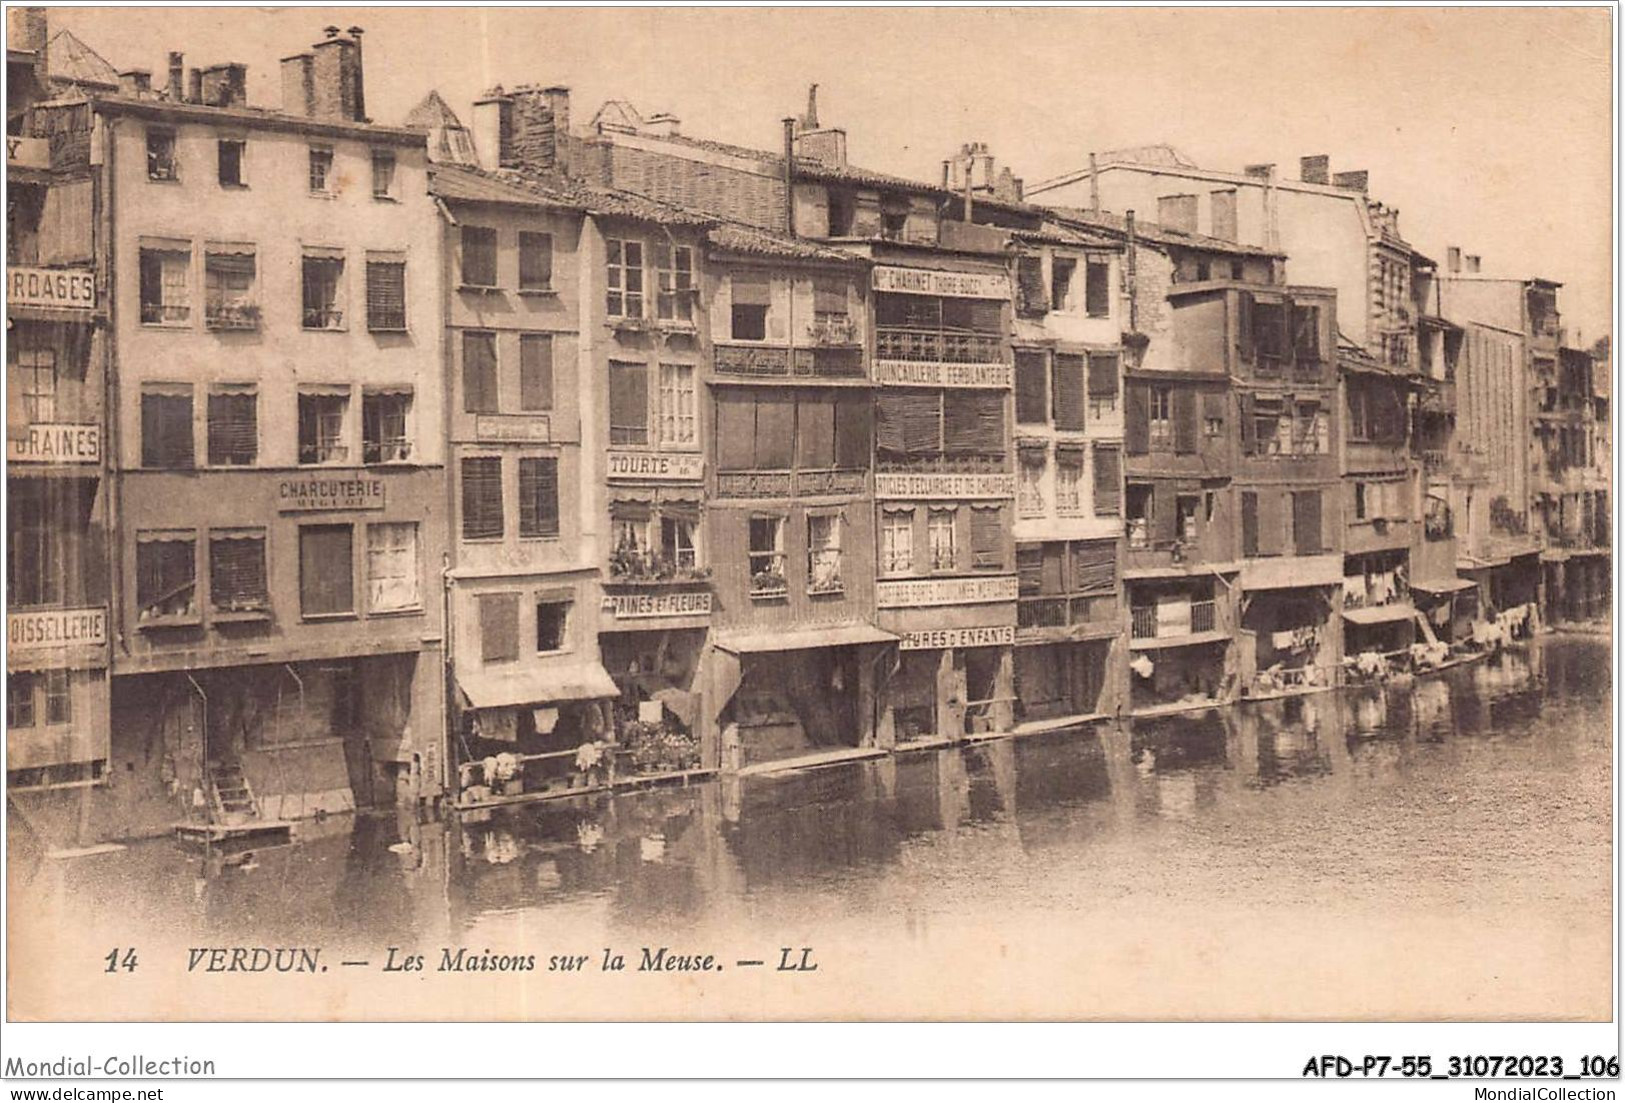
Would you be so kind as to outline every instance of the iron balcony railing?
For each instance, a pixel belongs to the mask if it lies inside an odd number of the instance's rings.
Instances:
[[[897,327],[883,327],[876,330],[876,358],[886,360],[967,363],[994,363],[1002,360],[1001,336],[994,334]]]
[[[1172,638],[1188,634],[1194,634],[1212,631],[1216,628],[1216,606],[1213,600],[1190,602],[1190,623],[1188,631],[1177,631],[1159,624],[1157,606],[1140,606],[1131,610],[1131,638],[1140,639]]]

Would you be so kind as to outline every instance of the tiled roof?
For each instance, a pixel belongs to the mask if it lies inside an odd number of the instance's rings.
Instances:
[[[787,237],[736,224],[723,224],[712,228],[708,234],[708,241],[718,249],[725,252],[773,258],[815,260],[857,265],[865,262],[863,258],[806,241]]]
[[[1137,238],[1159,244],[1244,255],[1274,257],[1286,255],[1275,250],[1166,227],[1136,218],[1135,231]],[[1115,237],[1126,236],[1127,224],[1124,216],[1111,212],[1059,206],[1045,208],[1056,218],[1082,227],[1100,229]]]
[[[567,177],[524,173],[513,170],[489,171],[462,166],[438,165],[430,169],[430,192],[442,199],[576,210],[590,214],[697,227],[711,225],[715,219],[685,209],[618,190],[590,185]]]
[[[1040,230],[1013,229],[1009,231],[1012,237],[1019,241],[1037,244],[1047,244],[1068,246],[1119,249],[1122,245],[1121,239],[1111,235],[1087,232],[1070,227],[1059,225]]]
[[[117,88],[118,76],[114,67],[70,31],[62,30],[49,40],[46,49],[48,79],[83,84],[96,84]]]

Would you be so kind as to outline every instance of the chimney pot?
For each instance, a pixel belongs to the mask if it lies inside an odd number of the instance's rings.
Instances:
[[[1465,256],[1466,271],[1471,274],[1476,274],[1480,272],[1481,262],[1481,256],[1469,254]]]
[[[151,85],[151,71],[144,69],[132,69],[119,73],[119,88],[122,95],[137,97],[145,96],[150,93]]]
[[[330,25],[323,28],[325,36],[330,39],[335,38],[341,33],[339,27],[335,25]]]
[[[1322,154],[1300,157],[1300,182],[1323,185],[1330,184],[1330,162],[1329,155]]]
[[[168,55],[168,77],[167,88],[168,98],[173,102],[181,102],[184,95],[184,53],[172,51]]]
[[[1460,274],[1462,263],[1462,253],[1460,247],[1456,246],[1449,246],[1447,249],[1447,271],[1452,274]]]
[[[188,90],[187,95],[187,102],[195,104],[201,103],[203,99],[203,75],[201,70],[197,68],[190,68],[187,73]]]
[[[282,108],[284,114],[309,117],[313,110],[313,57],[309,52],[281,58]]]

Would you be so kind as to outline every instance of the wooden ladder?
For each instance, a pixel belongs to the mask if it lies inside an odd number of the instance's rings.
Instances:
[[[260,818],[259,808],[247,778],[238,763],[214,765],[210,771],[210,787],[216,821],[223,824],[238,824]]]

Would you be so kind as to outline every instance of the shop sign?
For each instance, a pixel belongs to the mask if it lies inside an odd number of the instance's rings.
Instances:
[[[1012,384],[1011,367],[1005,363],[963,363],[927,361],[877,360],[875,364],[875,379],[882,384],[964,388],[1009,389]]]
[[[477,416],[475,422],[475,438],[481,441],[528,443],[547,443],[551,441],[550,419],[545,416],[506,417],[502,416]]]
[[[936,629],[904,632],[901,637],[900,650],[932,650],[990,646],[1003,646],[1014,645],[1016,628],[1012,625]]]
[[[51,424],[42,423],[28,425],[25,433],[7,437],[7,458],[9,462],[91,464],[100,463],[101,427],[97,424]]]
[[[1007,272],[962,272],[889,266],[877,266],[873,271],[873,289],[879,292],[884,292],[991,299],[1010,299],[1011,293]]]
[[[28,168],[46,170],[50,169],[50,157],[49,140],[45,138],[12,136],[6,138],[8,167]]]
[[[611,612],[618,619],[627,619],[710,615],[712,608],[712,593],[708,590],[682,592],[648,593],[626,593],[605,595],[603,604],[605,611]]]
[[[919,473],[877,473],[875,477],[876,497],[882,499],[948,499],[963,500],[986,499],[1007,499],[1015,497],[1015,475],[1006,473]]]
[[[610,451],[608,455],[608,477],[612,479],[666,481],[698,481],[703,477],[704,461],[700,453],[655,453]]]
[[[92,311],[95,306],[95,284],[93,272],[88,269],[47,269],[34,267],[7,266],[7,306],[25,306]]]
[[[960,605],[1015,601],[1017,597],[1017,578],[1011,574],[1006,576],[882,581],[876,583],[876,604],[882,608],[903,608],[921,606]]]
[[[9,652],[15,654],[45,650],[65,650],[84,647],[101,647],[107,644],[106,609],[101,607],[90,608],[42,610],[9,614],[7,618]]]
[[[278,512],[317,512],[383,509],[385,505],[385,483],[380,476],[357,476],[288,477],[278,483]]]

